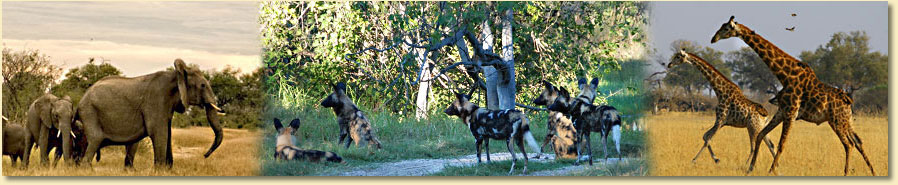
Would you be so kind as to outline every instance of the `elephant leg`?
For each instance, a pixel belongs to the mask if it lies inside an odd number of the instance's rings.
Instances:
[[[86,147],[84,155],[81,161],[86,163],[90,167],[92,163],[90,159],[92,159],[95,155],[99,156],[99,149],[102,142],[103,138],[94,138],[88,137],[88,146]]]
[[[126,146],[126,155],[124,159],[124,166],[127,168],[133,168],[133,161],[136,154],[137,149],[140,142],[136,142]],[[97,154],[98,158],[99,156],[99,151]]]
[[[24,168],[25,167],[27,167],[29,165],[31,153],[32,149],[34,145],[34,137],[31,133],[30,131],[26,131],[25,144],[24,152],[22,160]]]
[[[166,159],[167,159],[166,163],[169,167],[173,166],[173,153],[172,149],[171,132],[169,128],[168,136],[169,140],[170,141],[166,142],[167,146],[166,155],[167,155]]]
[[[153,147],[154,159],[154,164],[159,170],[159,167],[168,168],[172,166],[166,166],[168,161],[167,156],[168,158],[167,150],[168,152],[168,142],[170,142],[169,138],[166,137],[169,135],[160,129],[157,129],[153,135],[150,135]]]
[[[49,164],[49,142],[49,132],[50,132],[49,128],[43,127],[42,126],[40,133],[38,144],[41,153],[40,154],[41,162],[40,164],[45,166]]]

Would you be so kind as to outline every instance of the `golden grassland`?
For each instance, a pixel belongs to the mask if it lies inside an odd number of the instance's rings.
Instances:
[[[143,139],[134,161],[134,169],[124,168],[124,146],[109,146],[102,149],[102,158],[100,162],[94,162],[92,168],[85,165],[77,166],[66,166],[62,160],[57,167],[47,167],[38,165],[40,160],[37,154],[32,153],[31,166],[27,169],[21,169],[17,167],[12,167],[8,157],[3,157],[2,164],[2,175],[7,176],[250,176],[259,174],[258,147],[261,138],[260,132],[236,129],[224,129],[224,139],[220,147],[208,158],[204,158],[203,155],[211,144],[215,136],[209,127],[172,128],[174,167],[169,170],[155,170],[153,166],[153,151],[148,138]]]
[[[750,148],[746,129],[725,126],[718,131],[711,141],[715,153],[720,160],[720,164],[715,164],[706,149],[699,158],[696,163],[692,163],[692,159],[703,144],[702,135],[713,125],[715,118],[714,113],[681,113],[674,112],[647,117],[650,160],[650,175],[659,176],[740,176],[749,175],[753,176],[776,175],[768,173],[773,158],[766,146],[762,144],[754,171],[746,175]],[[799,120],[793,127],[785,146],[785,151],[782,155],[777,170],[781,175],[790,176],[842,176],[844,167],[844,149],[827,122],[819,125]],[[888,175],[889,156],[888,151],[889,143],[888,116],[855,116],[854,129],[862,139],[864,148],[878,176]],[[867,176],[871,175],[863,159],[857,150],[852,150],[848,175]],[[782,125],[767,136],[778,146]]]

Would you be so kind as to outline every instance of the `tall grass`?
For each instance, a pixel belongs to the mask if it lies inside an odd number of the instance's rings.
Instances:
[[[651,167],[650,174],[660,176],[744,176],[747,169],[750,149],[747,130],[743,128],[726,127],[720,128],[711,141],[715,153],[720,160],[720,164],[715,164],[710,158],[707,150],[700,155],[696,163],[692,163],[692,159],[703,143],[702,136],[713,124],[715,118],[713,114],[703,113],[688,113],[672,112],[648,117],[649,136],[649,144]],[[842,176],[845,160],[844,149],[831,128],[826,124],[819,125],[799,120],[793,126],[785,146],[785,150],[781,157],[777,171],[788,176]],[[862,140],[866,153],[878,175],[889,175],[889,126],[887,117],[855,116],[852,126]],[[766,147],[762,144],[754,171],[748,175],[756,176],[775,175],[767,173],[773,158]],[[870,172],[857,150],[852,150],[849,168],[849,175],[869,176]],[[778,147],[782,125],[767,135]]]
[[[100,162],[93,162],[92,167],[86,165],[76,166],[66,166],[64,161],[59,162],[58,167],[47,167],[39,165],[40,161],[38,151],[32,150],[31,163],[27,169],[11,166],[9,158],[4,157],[2,167],[4,176],[247,176],[258,175],[260,167],[258,161],[258,146],[260,141],[258,132],[234,129],[224,129],[224,139],[221,146],[208,158],[204,158],[203,155],[211,144],[214,137],[210,127],[191,127],[189,128],[172,128],[172,146],[174,166],[170,169],[155,170],[153,162],[153,150],[149,139],[142,140],[135,157],[133,168],[125,168],[123,163],[124,157],[124,146],[108,146],[102,149],[102,158]]]

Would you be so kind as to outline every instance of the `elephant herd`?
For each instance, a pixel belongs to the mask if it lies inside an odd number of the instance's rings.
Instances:
[[[212,90],[210,83],[199,69],[188,67],[182,59],[175,59],[173,70],[166,70],[136,77],[107,76],[90,86],[76,106],[68,95],[60,98],[48,93],[33,101],[26,113],[26,122],[23,127],[15,124],[5,124],[3,130],[3,154],[11,156],[13,166],[20,157],[23,163],[23,168],[27,168],[33,146],[36,144],[41,153],[41,165],[49,165],[49,149],[56,148],[56,164],[62,156],[67,164],[77,165],[84,161],[91,165],[90,159],[100,160],[100,148],[111,145],[126,145],[124,163],[125,167],[133,167],[133,160],[138,148],[139,141],[147,137],[151,139],[154,156],[155,167],[171,168],[173,164],[172,149],[171,124],[174,112],[183,113],[192,105],[205,108],[207,119],[215,135],[213,143],[204,156],[208,158],[221,144],[224,135],[218,118],[223,112],[216,104],[217,99]]]

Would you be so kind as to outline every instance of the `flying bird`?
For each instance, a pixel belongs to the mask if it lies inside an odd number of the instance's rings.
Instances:
[[[793,31],[794,33],[795,27],[794,25],[793,27],[789,28],[784,28],[788,31]]]

